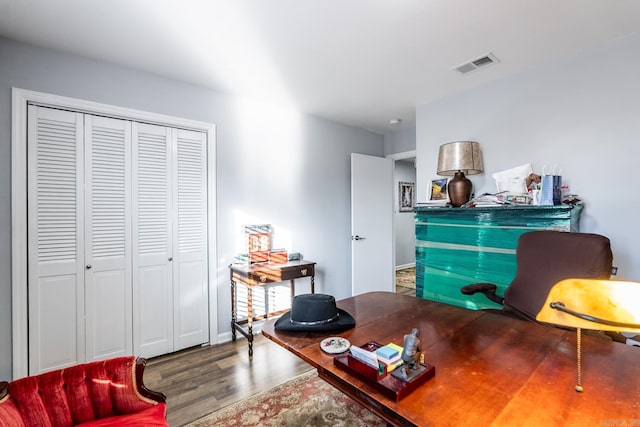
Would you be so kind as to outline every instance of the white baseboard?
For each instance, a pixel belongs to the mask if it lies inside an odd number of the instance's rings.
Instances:
[[[401,265],[396,266],[395,269],[396,271],[410,268],[414,268],[416,266],[415,262],[413,263]]]
[[[225,332],[218,334],[217,340],[217,344],[227,343],[232,341],[232,334],[229,330],[229,332]],[[258,324],[254,323],[253,332],[254,338],[261,334],[261,328],[262,324],[257,322]],[[242,334],[236,331],[236,339],[238,340],[243,339],[241,340],[247,339]]]

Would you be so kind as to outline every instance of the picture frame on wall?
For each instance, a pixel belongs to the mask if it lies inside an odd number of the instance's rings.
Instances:
[[[398,193],[399,205],[399,212],[413,212],[415,204],[415,183],[411,182],[399,182],[399,189]]]
[[[430,181],[429,193],[430,191],[429,198],[430,201],[440,201],[447,202],[448,198],[447,190],[448,178],[435,178]]]

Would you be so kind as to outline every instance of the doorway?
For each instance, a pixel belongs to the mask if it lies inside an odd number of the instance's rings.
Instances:
[[[412,188],[412,206],[415,206],[416,162],[415,150],[390,156],[394,161],[394,205],[393,209],[394,215],[394,237],[393,241],[395,258],[395,284],[397,293],[415,296],[415,226],[413,209],[406,209],[406,200],[400,200],[406,188]]]

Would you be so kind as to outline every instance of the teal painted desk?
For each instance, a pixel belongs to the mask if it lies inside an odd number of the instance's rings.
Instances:
[[[515,251],[519,236],[526,232],[544,229],[579,232],[579,221],[583,205],[560,205],[556,206],[517,206],[464,208],[442,207],[417,207],[415,211],[416,253],[416,296],[472,309],[500,308],[481,294],[466,296],[459,291],[461,287],[468,284],[482,282],[495,283],[498,287],[498,295],[504,295],[504,291],[515,275],[516,267]]]

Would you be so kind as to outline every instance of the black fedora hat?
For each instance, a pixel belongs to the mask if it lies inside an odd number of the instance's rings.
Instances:
[[[303,294],[294,297],[290,311],[282,315],[276,322],[274,327],[276,330],[289,331],[339,331],[349,329],[355,326],[355,320],[350,314],[341,309],[337,308],[335,299],[333,296],[322,294]]]

